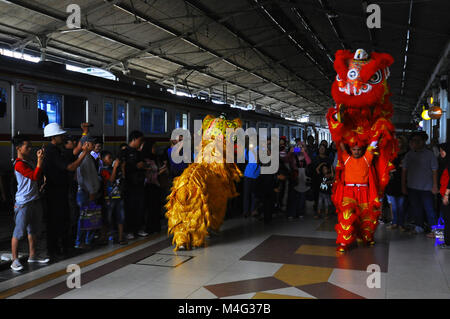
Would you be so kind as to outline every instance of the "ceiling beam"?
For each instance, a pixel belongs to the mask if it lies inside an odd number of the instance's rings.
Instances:
[[[15,5],[38,13],[46,16],[61,22],[65,23],[66,19],[66,15],[60,12],[56,12],[55,10],[48,11],[39,4],[33,1],[11,0],[10,2]],[[110,33],[106,30],[90,25],[86,29],[86,24],[81,26],[88,32],[117,43],[128,46],[134,49],[139,50],[144,50],[145,48],[140,45],[134,43],[128,39],[123,38],[119,35]],[[179,61],[167,58],[159,57],[162,60],[183,67],[189,67],[189,66]],[[234,83],[230,81],[230,84],[235,85],[233,86],[241,87],[249,91],[258,94],[265,94],[255,91],[250,88],[246,88],[242,85],[238,83]],[[220,80],[224,79],[208,72],[199,72],[205,75]],[[266,96],[270,98],[279,101],[282,103],[296,107],[296,105],[290,104],[280,100],[272,96],[268,95]],[[305,99],[321,108],[324,107],[312,101]],[[68,42],[63,44],[71,46]],[[149,52],[150,55],[155,53]],[[280,85],[274,84],[278,86]]]
[[[59,29],[66,27],[66,20],[62,21],[58,18],[59,14],[41,11],[39,13],[46,15],[50,18],[56,18],[59,20],[44,27],[44,31],[38,32],[38,36],[43,37],[48,37],[52,34],[59,31]],[[86,21],[89,15],[100,10],[103,10],[115,4],[120,2],[122,0],[105,0],[101,3],[95,4],[81,11]],[[16,50],[24,47],[35,40],[37,36],[31,35],[30,36],[11,45],[11,50],[15,51]],[[12,0],[7,2],[10,2],[22,6],[29,1],[17,0]],[[30,3],[29,6],[33,7],[33,9],[30,9],[35,11],[35,6],[44,6],[41,4],[34,4]],[[52,8],[46,7],[47,11]]]
[[[306,56],[306,57],[316,68],[327,80],[331,82],[331,78],[324,69],[311,54],[304,45],[292,36],[288,36],[289,41],[294,44],[294,46],[298,51]],[[281,25],[284,23],[279,20],[258,0],[251,0],[256,4],[257,4],[264,14],[276,27],[278,29],[283,33],[289,32]],[[288,21],[287,19],[283,21]]]
[[[254,48],[255,44],[233,28],[227,23],[223,23],[217,22],[221,25],[231,34],[239,40],[249,44],[253,47],[254,52],[256,53],[264,59],[269,59],[272,65],[277,60],[273,58],[266,53],[264,53],[258,49]],[[213,13],[208,10],[204,7],[196,0],[183,0],[198,11],[203,13],[206,16],[215,21],[219,21],[220,17]],[[329,95],[322,91],[316,87],[311,83],[295,72],[283,63],[280,63],[280,65],[295,77],[299,79],[315,90],[320,94],[324,95],[330,98]]]

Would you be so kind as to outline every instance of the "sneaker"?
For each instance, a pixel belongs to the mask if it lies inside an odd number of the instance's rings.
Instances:
[[[146,232],[142,230],[138,232],[138,236],[143,237],[147,237],[149,234]]]
[[[443,243],[439,245],[439,248],[444,249],[450,249],[450,245],[445,245],[447,244]]]
[[[12,263],[10,267],[15,271],[19,271],[23,269],[23,267],[19,260],[17,259],[15,259]]]
[[[131,240],[135,239],[135,237],[132,233],[128,233],[130,234],[127,234],[126,238],[129,240]]]
[[[50,259],[46,257],[44,258],[35,256],[33,257],[29,257],[28,259],[28,263],[36,263],[45,264],[49,262],[50,260]]]
[[[292,216],[288,216],[288,220],[293,220],[295,218]]]
[[[418,226],[417,225],[414,229],[414,232],[417,234],[423,233],[424,231],[424,229],[422,227]]]

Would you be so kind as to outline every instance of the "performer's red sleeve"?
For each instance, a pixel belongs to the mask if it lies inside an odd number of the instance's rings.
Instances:
[[[18,161],[15,165],[15,170],[21,174],[25,177],[31,179],[32,181],[36,181],[40,179],[42,174],[42,170],[40,167],[36,167],[34,170],[30,168],[27,164],[22,161]]]

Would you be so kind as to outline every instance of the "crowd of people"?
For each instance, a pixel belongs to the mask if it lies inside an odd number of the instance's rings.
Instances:
[[[44,136],[50,142],[37,151],[37,163],[34,164],[31,139],[23,135],[16,136],[13,140],[17,153],[17,158],[14,163],[14,170],[16,185],[14,212],[15,212],[15,227],[11,242],[12,250],[12,269],[18,271],[24,268],[18,258],[18,242],[27,235],[29,244],[29,253],[28,262],[45,264],[52,260],[72,255],[75,250],[88,248],[95,244],[105,245],[112,241],[124,245],[137,237],[146,237],[150,234],[160,232],[163,215],[163,205],[170,188],[172,179],[180,174],[187,164],[174,164],[170,158],[171,147],[160,155],[154,142],[146,140],[142,132],[133,130],[129,136],[129,143],[120,145],[120,150],[115,154],[103,149],[103,143],[89,134],[89,123],[82,123],[83,134],[79,140],[66,134],[57,123],[51,123],[44,128]],[[44,224],[46,231],[46,255],[41,256],[36,253],[37,240]],[[175,145],[179,140],[173,140],[170,145]]]
[[[242,192],[243,200],[243,213],[245,217],[254,216],[270,223],[273,213],[283,214],[290,220],[304,217],[307,200],[314,201],[314,218],[318,219],[323,217],[328,219],[332,211],[331,193],[335,166],[336,149],[333,142],[329,147],[327,140],[322,140],[318,146],[313,136],[308,136],[306,144],[298,137],[294,143],[289,143],[286,137],[282,136],[279,142],[279,170],[274,174],[261,174],[261,168],[263,164],[254,159],[254,154],[247,149],[245,155],[247,163],[243,168],[244,176]]]
[[[44,128],[44,136],[50,141],[33,155],[31,140],[25,136],[16,136],[13,141],[17,152],[14,168],[17,190],[15,194],[15,227],[11,242],[12,252],[12,269],[18,271],[24,268],[18,258],[18,242],[27,235],[29,246],[28,263],[46,263],[60,256],[68,256],[76,249],[85,249],[95,244],[106,244],[111,241],[124,245],[134,238],[160,232],[166,198],[169,193],[173,178],[180,176],[188,164],[173,162],[171,153],[177,143],[183,143],[182,136],[162,152],[139,131],[131,131],[128,144],[122,144],[117,154],[104,150],[101,142],[90,135],[88,123],[82,123],[83,134],[79,140],[67,135],[57,123],[51,123]],[[284,215],[288,219],[302,219],[306,212],[306,201],[313,201],[313,218],[329,219],[334,213],[331,195],[337,159],[336,144],[328,145],[326,139],[317,144],[313,136],[308,136],[305,143],[299,138],[290,143],[286,137],[281,137],[279,143],[279,170],[273,174],[261,174],[262,163],[255,157],[255,153],[246,148],[245,153],[246,163],[239,164],[244,176],[238,187],[241,194],[229,203],[229,210],[241,210],[245,218],[255,217],[269,224],[274,214]],[[436,231],[431,227],[437,224],[440,216],[447,222],[450,214],[449,195],[450,144],[435,145],[431,150],[426,147],[427,134],[418,132],[411,135],[409,140],[403,136],[399,137],[399,153],[396,159],[384,200],[387,214],[383,214],[383,220],[391,223],[390,228],[416,234],[426,232],[428,237],[436,237]],[[46,229],[47,256],[41,256],[36,252],[42,220]],[[444,248],[450,246],[449,234],[446,230]],[[37,162],[33,160],[36,154]]]
[[[398,137],[399,149],[398,155],[393,164],[395,168],[390,174],[390,180],[385,190],[385,195],[382,199],[383,213],[380,217],[380,223],[389,223],[388,228],[411,234],[425,233],[430,239],[442,235],[444,239],[441,248],[450,248],[450,234],[449,227],[442,227],[450,224],[450,206],[449,202],[450,190],[450,143],[439,144],[435,141],[426,146],[428,135],[421,131],[412,133],[409,137],[402,135]],[[335,209],[331,200],[331,194],[337,160],[337,149],[335,143],[328,144],[326,140],[316,143],[313,136],[308,136],[306,144],[297,138],[294,144],[290,145],[285,137],[281,137],[279,145],[280,167],[278,172],[272,176],[260,175],[260,166],[264,164],[250,163],[243,168],[244,176],[242,194],[244,200],[243,209],[244,216],[254,216],[269,223],[273,213],[280,213],[289,219],[302,218],[305,214],[305,204],[307,200],[313,202],[313,215],[315,219],[328,219],[334,215]],[[364,150],[359,150],[363,154]]]

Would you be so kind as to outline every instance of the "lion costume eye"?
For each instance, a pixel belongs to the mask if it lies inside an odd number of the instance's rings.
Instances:
[[[356,79],[358,75],[358,71],[355,69],[350,69],[347,74],[347,78],[351,80],[352,80]]]
[[[336,75],[336,80],[340,82],[343,80],[339,77],[339,74]]]
[[[382,78],[381,70],[378,70],[370,79],[368,82],[371,84],[379,84],[377,83],[381,82]]]

